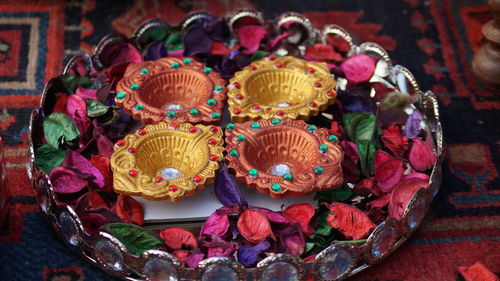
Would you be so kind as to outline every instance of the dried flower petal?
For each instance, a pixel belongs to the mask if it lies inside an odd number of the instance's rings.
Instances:
[[[496,275],[480,262],[479,261],[470,266],[459,266],[458,269],[460,273],[464,278],[467,281],[499,281],[499,279]]]
[[[376,225],[360,210],[350,205],[342,203],[337,203],[335,202],[328,206],[329,209],[332,214],[329,214],[327,218],[328,224],[333,228],[338,230],[344,235],[349,238],[356,240],[366,238],[370,232]]]
[[[229,206],[237,204],[246,205],[246,201],[242,197],[240,192],[235,182],[227,172],[226,167],[219,170],[215,183],[214,190],[216,195],[219,201],[225,206]]]
[[[184,229],[175,227],[170,227],[172,228],[167,228],[161,231],[160,232],[160,237],[165,240],[165,244],[169,249],[173,250],[190,249],[192,250],[198,248],[198,244],[196,239],[192,233]]]
[[[322,61],[326,60],[333,61],[340,61],[344,58],[340,54],[335,51],[332,46],[331,46],[318,43],[316,45],[310,46],[307,47],[305,55],[315,60],[319,60]]]
[[[377,150],[375,153],[375,179],[379,188],[384,192],[391,192],[395,185],[399,183],[404,175],[404,171],[403,162],[393,157],[387,153],[381,150]]]
[[[266,257],[264,252],[271,248],[271,244],[266,240],[265,240],[253,246],[244,245],[239,248],[237,255],[238,261],[246,267],[253,267],[261,260]]]
[[[245,54],[251,54],[258,50],[260,45],[261,40],[267,35],[267,31],[264,27],[253,25],[246,25],[241,27],[236,30],[236,34],[239,42],[241,46],[247,48],[242,52]]]
[[[391,151],[396,157],[402,158],[408,149],[409,147],[408,138],[402,135],[399,127],[395,125],[392,125],[385,129],[384,128],[381,138],[381,140],[385,147]]]
[[[372,76],[374,72],[376,64],[376,60],[368,55],[362,54],[358,54],[360,55],[355,55],[348,58],[342,63],[341,68],[345,75],[345,78],[351,83],[356,84],[368,81]]]
[[[280,253],[285,253],[293,255],[299,256],[304,253],[305,245],[305,241],[304,236],[301,230],[301,226],[298,224],[292,224],[281,230],[277,234],[279,243],[278,244],[278,248]]]
[[[201,261],[205,258],[205,255],[202,253],[198,253],[187,256],[184,260],[184,261],[188,267],[189,268],[196,268]]]
[[[103,64],[107,67],[109,67],[121,64],[130,63],[138,63],[143,61],[141,53],[131,44],[127,43],[120,43],[118,44],[109,45],[104,48],[101,53],[100,58]]]
[[[221,237],[223,237],[227,232],[230,226],[228,215],[224,213],[220,213],[216,211],[206,220],[201,229],[200,233],[200,237],[205,234],[210,234],[217,235]]]
[[[75,94],[83,98],[84,99],[92,99],[96,100],[97,98],[97,89],[87,89],[83,87],[78,87]]]
[[[111,234],[124,244],[128,251],[135,255],[141,255],[144,251],[152,249],[157,249],[162,243],[161,239],[160,239],[155,235],[138,226],[132,224],[124,223],[118,223],[114,224],[108,224],[102,228]]]
[[[415,138],[410,149],[409,156],[409,160],[411,164],[416,170],[420,171],[424,171],[432,167],[436,161],[436,157],[433,151],[432,146],[428,142],[424,142],[418,138]]]
[[[413,196],[419,189],[423,188],[427,188],[429,181],[416,178],[410,178],[402,181],[394,187],[390,196],[389,203],[388,212],[390,217],[397,219],[401,219],[403,214],[411,200]]]
[[[145,60],[150,61],[159,59],[167,56],[168,54],[167,48],[165,46],[164,42],[160,40],[156,41],[152,41],[146,48],[146,51]]]
[[[104,178],[106,184],[105,185],[103,189],[108,192],[111,192],[113,189],[113,178],[110,166],[110,158],[99,154],[97,155],[93,155],[90,161],[93,166],[94,166],[100,171]]]
[[[359,161],[359,157],[360,158],[358,150],[356,145],[354,142],[346,141],[348,140],[344,140],[340,142],[340,144],[343,150],[345,155],[351,159],[356,165]]]
[[[88,182],[85,178],[82,178],[82,175],[75,171],[75,170],[64,167],[55,167],[52,171],[50,175],[51,182],[53,186],[54,192],[64,194],[75,193],[80,191],[87,186]]]
[[[79,170],[79,172],[93,176],[95,178],[91,181],[101,188],[105,186],[105,182],[103,174],[86,158],[77,152],[68,149],[63,164],[64,166],[73,168]]]
[[[134,223],[138,225],[142,225],[144,221],[144,211],[142,205],[130,196],[126,195],[119,195],[117,199],[114,207],[114,211],[117,215],[119,217],[126,223]]]
[[[299,204],[295,204],[288,207],[283,211],[284,214],[292,224],[299,223],[302,231],[304,234],[309,235],[314,232],[309,226],[311,220],[315,213],[314,207],[307,203],[303,203]]]
[[[419,110],[413,110],[413,111],[409,116],[404,127],[404,135],[409,138],[414,138],[420,133],[421,129],[421,123],[423,119],[423,117]]]
[[[247,209],[239,216],[237,223],[237,228],[242,236],[251,243],[255,244],[261,242],[270,236],[274,238],[269,221],[261,212],[256,210]]]
[[[268,220],[272,223],[279,223],[283,224],[285,223],[289,223],[288,219],[281,213],[283,212],[277,212],[267,209],[261,207],[253,206],[250,208],[258,210],[265,215]]]
[[[359,195],[366,196],[370,194],[372,194],[377,197],[379,197],[382,195],[382,191],[380,189],[377,185],[374,177],[369,177],[371,178],[366,178],[364,179],[354,187],[355,192]]]
[[[207,249],[207,258],[214,257],[229,257],[233,255],[234,251],[238,249],[239,245],[235,242],[226,241],[217,235],[207,234],[209,235],[203,235],[200,241],[200,247]]]

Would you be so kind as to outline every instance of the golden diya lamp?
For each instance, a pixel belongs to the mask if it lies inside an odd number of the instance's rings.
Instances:
[[[215,71],[201,63],[189,58],[162,58],[157,60],[130,64],[127,68],[123,78],[118,82],[116,89],[116,103],[135,119],[140,120],[146,124],[153,124],[162,121],[170,121],[174,120],[181,123],[193,123],[216,124],[220,123],[226,95],[225,81]]]
[[[114,190],[119,194],[139,195],[149,200],[163,200],[180,201],[183,197],[192,195],[198,190],[204,188],[205,184],[213,182],[215,174],[219,167],[218,161],[223,158],[223,145],[221,128],[216,126],[194,125],[172,121],[149,125],[128,135],[124,139],[117,142],[111,160],[111,166],[113,173]]]
[[[269,194],[272,198],[282,198],[288,196],[304,196],[313,192],[331,189],[339,187],[343,181],[342,167],[343,153],[336,136],[329,134],[327,130],[308,124],[301,120],[275,118],[237,124],[228,123],[226,131],[226,161],[231,172],[235,174],[238,181],[245,182],[250,188],[255,188],[261,193]]]
[[[335,101],[336,94],[334,90],[336,83],[329,72],[326,63],[312,62],[289,56],[276,58],[273,54],[261,60],[256,61],[235,74],[228,86],[228,103],[232,121],[237,122],[243,122],[251,120],[289,117],[287,118],[306,120],[324,110]]]

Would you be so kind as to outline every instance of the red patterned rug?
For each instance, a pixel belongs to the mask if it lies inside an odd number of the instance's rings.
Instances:
[[[500,165],[500,94],[484,89],[471,73],[470,64],[473,53],[481,43],[481,26],[492,17],[484,1],[476,0],[417,0],[353,1],[347,0],[325,1],[248,1],[244,0],[232,1],[133,0],[113,1],[78,0],[69,2],[59,1],[0,1],[0,133],[5,140],[8,175],[8,186],[12,195],[9,215],[0,233],[0,280],[108,280],[112,278],[82,260],[57,240],[40,215],[24,168],[29,114],[38,101],[45,81],[61,72],[64,63],[73,55],[91,50],[101,37],[113,30],[128,35],[144,20],[156,16],[175,24],[189,11],[203,9],[220,16],[237,7],[254,7],[262,10],[268,19],[289,10],[305,13],[318,27],[328,23],[340,24],[358,36],[360,41],[373,41],[388,49],[395,63],[404,65],[411,70],[420,82],[421,88],[433,90],[439,98],[447,148],[442,187],[422,228],[404,245],[382,263],[357,276],[353,280],[416,280],[460,280],[457,267],[480,261],[497,275],[500,271],[500,194],[498,172]]]

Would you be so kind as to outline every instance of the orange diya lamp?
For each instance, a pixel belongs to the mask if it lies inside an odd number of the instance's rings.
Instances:
[[[117,193],[131,195],[138,195],[150,200],[162,200],[181,201],[183,197],[193,195],[198,189],[203,189],[206,184],[214,181],[215,174],[219,167],[218,161],[222,159],[223,146],[222,131],[218,126],[193,125],[186,123],[179,123],[172,121],[149,125],[128,135],[116,143],[114,152],[110,160],[113,173],[113,179],[114,189]]]
[[[308,124],[301,120],[273,118],[254,122],[248,122],[237,124],[228,124],[226,131],[226,161],[231,172],[235,174],[238,181],[245,182],[250,188],[255,188],[261,193],[269,194],[272,198],[282,198],[288,196],[298,197],[307,195],[313,192],[331,189],[339,187],[343,181],[342,167],[343,153],[336,136],[330,134],[324,129]]]
[[[336,94],[334,90],[336,83],[329,72],[326,63],[312,62],[289,56],[277,58],[272,54],[264,59],[254,62],[240,71],[235,73],[228,86],[228,103],[232,121],[239,122],[261,119],[289,117],[287,118],[307,120],[335,102]]]
[[[146,124],[153,124],[162,121],[172,121],[192,123],[216,124],[220,123],[226,94],[225,80],[221,78],[220,74],[215,72],[211,68],[189,58],[180,59],[176,58],[162,58],[157,60],[140,63],[133,63],[129,65],[123,77],[118,83],[116,89],[116,104],[124,108],[127,113]]]

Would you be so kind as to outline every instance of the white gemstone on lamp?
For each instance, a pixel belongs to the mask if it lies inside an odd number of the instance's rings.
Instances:
[[[275,175],[276,176],[282,176],[285,174],[290,173],[290,171],[291,171],[289,166],[285,164],[276,164],[271,170],[271,174]]]
[[[176,179],[180,177],[182,172],[177,169],[173,168],[167,168],[161,171],[161,177],[166,180]]]
[[[176,104],[171,104],[167,106],[163,109],[168,110],[183,110],[183,106]]]
[[[288,107],[291,106],[287,103],[280,103],[275,105],[277,106],[275,107],[282,107],[280,108],[284,107]]]

